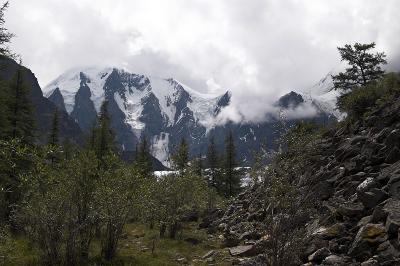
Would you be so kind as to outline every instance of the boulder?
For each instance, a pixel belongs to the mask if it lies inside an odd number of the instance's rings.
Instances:
[[[212,250],[206,253],[206,254],[202,256],[202,259],[206,259],[216,257],[214,256],[218,255],[218,252],[214,250]]]
[[[371,248],[378,245],[383,242],[387,240],[388,236],[387,236],[385,227],[381,224],[367,224],[360,228],[349,250],[348,254],[353,257],[360,259],[367,259],[371,254]]]
[[[388,234],[395,237],[400,227],[400,200],[393,199],[389,199],[385,204],[383,208],[383,211],[388,214],[387,215],[386,222],[385,226]]]
[[[320,249],[319,249],[309,256],[308,255],[308,260],[311,262],[321,263],[325,258],[331,254],[331,252],[326,248],[322,248]]]
[[[380,266],[380,265],[377,259],[373,258],[371,258],[361,263],[361,266]]]
[[[400,131],[399,129],[395,129],[391,131],[386,138],[385,143],[385,144],[387,147],[391,147],[398,146],[400,142]]]
[[[354,218],[362,217],[363,212],[364,210],[364,206],[360,203],[353,203],[349,202],[351,203],[344,204],[339,207],[337,211],[342,215],[347,217]]]
[[[235,256],[248,256],[255,255],[254,248],[253,250],[254,245],[240,245],[242,246],[238,246],[230,248],[229,247],[229,251],[230,255]]]
[[[400,149],[396,147],[395,147],[391,149],[387,156],[385,160],[386,163],[394,163],[400,160]]]
[[[357,196],[358,198],[367,209],[370,209],[374,207],[386,199],[387,199],[388,195],[387,193],[380,189],[377,188],[373,188],[369,190],[369,191],[357,193]]]
[[[400,251],[394,247],[392,243],[390,241],[386,241],[384,242],[378,246],[377,251],[379,255],[380,260],[385,261],[387,261],[392,260],[396,258],[400,258]]]
[[[323,260],[323,264],[326,265],[333,265],[337,266],[342,265],[346,265],[346,261],[343,257],[336,255],[329,255]]]
[[[373,188],[376,188],[378,185],[374,178],[370,177],[368,177],[360,184],[358,186],[356,190],[357,190],[357,193],[363,193],[368,191]]]
[[[389,185],[389,195],[394,198],[399,199],[400,199],[400,180],[396,182],[391,182],[387,185]]]

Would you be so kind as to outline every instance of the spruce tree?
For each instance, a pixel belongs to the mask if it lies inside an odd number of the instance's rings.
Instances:
[[[53,115],[51,131],[49,137],[48,143],[51,145],[55,146],[59,144],[59,114],[58,109],[56,106]]]
[[[114,148],[114,135],[110,127],[110,118],[108,110],[108,102],[104,100],[101,107],[99,117],[98,119],[99,123],[97,131],[97,136],[95,136],[96,144],[96,154],[98,158],[102,164],[105,156],[113,152]]]
[[[5,12],[9,6],[9,2],[7,0],[0,8],[0,55],[3,56],[14,58],[15,56],[10,50],[8,46],[7,45],[11,40],[14,36],[14,34],[8,32],[4,25],[5,24],[5,20],[4,15],[5,17]]]
[[[140,143],[139,144],[137,148],[136,146],[136,153],[135,164],[141,175],[147,177],[151,175],[153,170],[152,165],[152,161],[150,151],[149,143],[146,137],[147,136],[143,136]]]
[[[200,153],[198,156],[191,161],[192,170],[194,174],[201,177],[203,174],[202,172],[203,168],[202,161],[202,157]]]
[[[7,117],[8,107],[7,109],[8,97],[7,93],[8,91],[8,83],[4,81],[0,81],[0,139],[2,139],[6,138],[9,131],[10,131],[8,118]]]
[[[236,165],[237,167],[236,158],[235,160],[236,154],[234,140],[232,131],[229,131],[225,141],[225,152],[226,152],[224,172],[225,178],[225,194],[227,197],[231,197],[235,195],[238,191],[240,188],[240,178],[235,170]]]
[[[189,151],[188,146],[185,139],[183,138],[182,138],[179,146],[178,149],[174,155],[172,156],[173,164],[176,170],[180,171],[181,172],[185,169],[188,163],[189,157]]]
[[[7,114],[8,118],[8,122],[10,126],[8,136],[13,139],[17,138],[21,139],[23,143],[28,144],[32,144],[34,139],[34,128],[33,107],[32,107],[29,95],[29,88],[24,84],[23,77],[23,68],[21,64],[20,64],[13,78],[10,82],[8,96],[8,110]]]
[[[216,148],[214,136],[212,134],[209,139],[209,143],[207,153],[207,160],[209,168],[210,174],[210,176],[208,180],[209,184],[210,185],[214,187],[218,187],[219,180],[218,179],[218,166],[219,158],[218,153]]]
[[[354,87],[363,86],[374,80],[381,78],[384,73],[380,66],[387,63],[385,59],[386,56],[382,51],[374,54],[369,52],[371,49],[375,48],[375,42],[368,44],[355,43],[353,46],[348,44],[343,47],[338,47],[341,56],[341,60],[347,62],[349,66],[345,71],[333,76],[332,77],[335,89],[345,92],[350,92]]]

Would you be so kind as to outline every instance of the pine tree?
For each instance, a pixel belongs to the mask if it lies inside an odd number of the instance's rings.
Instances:
[[[55,146],[59,144],[59,114],[58,109],[56,106],[53,115],[51,131],[49,137],[48,144],[51,145]]]
[[[354,87],[363,86],[372,81],[379,79],[384,73],[380,66],[387,63],[385,59],[386,55],[382,52],[380,52],[373,54],[369,52],[371,49],[375,48],[375,43],[365,44],[356,43],[352,46],[348,44],[343,47],[338,47],[342,61],[346,61],[350,67],[346,68],[345,72],[342,72],[337,75],[332,76],[334,84],[334,88],[346,92],[351,91]]]
[[[180,144],[176,153],[172,156],[173,164],[176,170],[183,172],[187,165],[189,160],[189,151],[188,146],[185,139],[183,138],[182,137]]]
[[[10,131],[8,118],[7,117],[8,108],[7,107],[8,99],[7,94],[8,90],[8,86],[7,82],[3,81],[0,81],[0,139],[2,139],[6,138],[9,131]]]
[[[194,174],[201,177],[203,175],[202,171],[203,169],[202,162],[202,158],[201,154],[194,158],[191,163],[192,169]]]
[[[235,170],[236,165],[237,167],[236,158],[235,160],[236,154],[234,140],[232,131],[229,131],[225,141],[225,150],[226,152],[224,172],[225,176],[225,194],[227,197],[231,197],[235,195],[238,191],[240,187],[240,179]]]
[[[10,83],[9,88],[8,96],[9,96],[8,106],[8,110],[7,114],[10,127],[8,134],[11,139],[20,138],[25,144],[32,144],[34,139],[34,127],[33,108],[30,101],[29,96],[29,88],[24,84],[23,79],[23,69],[21,64],[20,64],[13,78]]]
[[[14,36],[14,34],[8,32],[8,30],[4,27],[5,21],[4,15],[9,5],[9,1],[6,1],[0,8],[0,55],[3,56],[14,58],[15,56],[10,50],[8,46],[7,45],[11,40]]]
[[[143,136],[140,143],[139,144],[137,148],[136,146],[136,153],[135,164],[137,167],[142,176],[143,176],[147,177],[151,175],[153,170],[152,165],[152,161],[151,157],[149,144],[147,139],[146,136]]]
[[[110,118],[108,110],[108,102],[104,101],[102,104],[100,111],[99,117],[98,119],[99,123],[97,131],[97,136],[95,136],[96,144],[96,154],[98,158],[102,163],[105,156],[110,153],[113,152],[114,148],[115,141],[114,140],[114,135],[110,127]]]
[[[219,158],[218,153],[216,148],[214,136],[210,136],[208,148],[207,153],[207,160],[209,168],[210,173],[209,184],[210,185],[214,187],[218,187],[219,180],[218,179],[218,166]]]

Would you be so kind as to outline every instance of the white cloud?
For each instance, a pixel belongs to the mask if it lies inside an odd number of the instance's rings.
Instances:
[[[122,66],[136,72],[166,77],[173,77],[200,91],[223,92],[228,89],[233,92],[233,107],[225,111],[233,120],[242,117],[252,120],[264,119],[266,111],[271,111],[271,104],[281,95],[288,91],[309,86],[318,80],[339,63],[339,56],[335,47],[354,42],[377,42],[377,49],[387,51],[390,69],[400,69],[400,24],[395,22],[400,11],[400,6],[397,0],[378,1],[374,0],[332,1],[305,0],[113,0],[34,0],[12,0],[6,17],[9,30],[17,34],[12,46],[17,53],[21,54],[25,64],[31,68],[43,86],[67,69],[81,65],[103,65]]]

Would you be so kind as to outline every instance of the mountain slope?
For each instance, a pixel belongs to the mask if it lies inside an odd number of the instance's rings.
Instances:
[[[93,124],[97,113],[103,100],[108,100],[112,122],[112,126],[122,150],[129,151],[133,150],[141,137],[146,136],[151,142],[153,155],[165,165],[169,165],[169,155],[177,146],[182,138],[186,139],[190,146],[190,154],[194,156],[206,153],[209,134],[215,135],[217,146],[222,150],[224,143],[224,138],[229,130],[233,130],[238,152],[238,160],[245,163],[251,162],[252,150],[257,149],[265,138],[269,140],[269,148],[277,148],[273,141],[280,134],[275,130],[279,123],[279,119],[273,118],[262,123],[246,123],[219,125],[214,125],[214,119],[224,107],[229,106],[232,95],[228,92],[221,95],[203,94],[171,78],[167,79],[130,73],[121,69],[105,67],[106,68],[87,68],[70,70],[63,74],[43,89],[46,96],[58,106],[65,109],[78,124],[84,132],[88,132]],[[330,121],[336,118],[325,110],[323,105],[306,95],[292,92],[283,98],[287,103],[277,102],[277,108],[288,110],[288,119],[292,125],[298,117],[290,117],[291,111],[297,108],[311,108],[316,121]]]
[[[59,104],[55,104],[49,99],[43,96],[42,91],[34,74],[27,68],[23,67],[23,78],[24,82],[30,89],[30,98],[34,107],[34,115],[36,122],[36,134],[40,142],[45,143],[51,128],[51,122],[56,105],[60,106]],[[68,138],[78,144],[83,144],[83,136],[80,128],[68,115],[61,107],[60,110],[60,136],[61,140]],[[11,59],[4,57],[0,57],[0,78],[4,80],[11,80],[13,76],[16,72],[19,66],[18,63]],[[53,99],[55,101],[61,101],[61,97]]]

